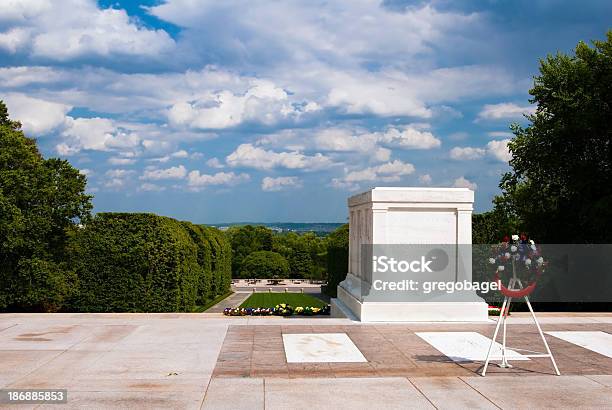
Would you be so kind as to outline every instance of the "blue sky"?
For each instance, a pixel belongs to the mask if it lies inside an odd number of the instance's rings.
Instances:
[[[506,1],[407,1],[397,0],[305,1],[167,0],[163,1],[13,0],[0,2],[0,97],[7,102],[12,117],[21,120],[28,135],[36,137],[45,155],[65,158],[87,175],[96,211],[146,211],[204,223],[228,221],[345,221],[346,197],[374,186],[457,186],[476,190],[476,211],[489,210],[501,174],[508,170],[509,123],[524,122],[523,113],[533,112],[527,95],[540,58],[555,51],[570,52],[578,41],[604,38],[612,13],[612,2]]]

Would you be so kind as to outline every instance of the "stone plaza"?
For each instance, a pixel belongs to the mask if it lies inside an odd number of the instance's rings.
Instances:
[[[490,368],[485,378],[476,373],[483,363],[485,353],[474,344],[475,336],[490,338],[496,323],[448,323],[364,324],[347,319],[269,318],[226,317],[206,314],[3,314],[0,318],[0,388],[29,389],[64,388],[68,390],[68,404],[41,406],[37,408],[248,409],[477,408],[609,408],[612,395],[612,314],[543,314],[540,319],[544,330],[566,339],[547,334],[547,339],[556,357],[562,376],[555,376],[547,359],[512,360],[513,369]],[[287,360],[284,335],[345,334],[366,361],[336,362],[297,362]],[[529,345],[541,349],[537,333],[528,317],[517,313],[509,317],[510,345]],[[436,334],[454,343],[436,343]],[[35,408],[27,405],[5,405],[6,408]],[[570,334],[578,336],[572,343]],[[344,350],[341,343],[335,349]]]

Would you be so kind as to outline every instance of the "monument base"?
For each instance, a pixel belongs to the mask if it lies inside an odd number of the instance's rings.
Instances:
[[[345,317],[363,322],[488,322],[488,305],[484,302],[362,302],[339,285],[336,298],[331,300],[331,317]]]

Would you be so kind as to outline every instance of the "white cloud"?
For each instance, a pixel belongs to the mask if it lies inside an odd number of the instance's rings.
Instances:
[[[56,129],[64,124],[66,120],[66,114],[72,107],[68,105],[55,102],[48,101],[19,94],[8,94],[3,96],[8,108],[10,117],[21,122],[25,133],[35,137],[40,135],[44,135]]]
[[[395,145],[401,148],[408,149],[430,149],[439,147],[441,145],[441,141],[430,132],[417,129],[415,126],[407,126],[402,129],[390,128],[380,137],[380,141]]]
[[[428,174],[424,174],[419,176],[419,182],[421,182],[423,184],[427,185],[431,184],[432,180],[432,177]]]
[[[115,178],[126,178],[134,174],[135,172],[134,170],[118,169],[112,169],[108,171],[104,174],[108,177]]]
[[[131,165],[137,162],[136,161],[136,160],[132,158],[114,157],[110,157],[107,162],[112,165]],[[72,154],[62,154],[58,148],[58,153],[60,153],[60,155],[64,155],[68,156]]]
[[[512,155],[508,148],[509,139],[504,140],[498,140],[490,141],[487,145],[487,150],[489,154],[498,160],[502,162],[507,162],[512,159]]]
[[[214,168],[223,168],[224,166],[219,160],[218,158],[214,157],[206,161],[206,163],[209,167]]]
[[[276,152],[251,145],[253,144],[240,144],[226,159],[227,164],[233,167],[249,167],[259,169],[270,169],[278,167],[292,169],[302,169],[311,170],[329,167],[332,163],[329,158],[319,153],[309,156],[296,151],[290,152]]]
[[[67,78],[67,76],[65,72],[50,68],[51,67],[31,66],[18,66],[16,67],[4,67],[0,68],[0,86],[4,88],[16,88],[34,84],[45,84],[58,82]]]
[[[359,188],[358,182],[371,182],[375,181],[386,182],[395,182],[400,180],[402,176],[411,175],[415,170],[414,166],[409,163],[405,163],[399,160],[394,160],[396,161],[386,163],[376,166],[354,171],[345,171],[345,176],[342,178],[334,178],[331,183],[332,187],[354,190]]]
[[[137,133],[118,127],[113,120],[106,118],[77,118],[67,117],[64,129],[61,134],[65,142],[55,147],[59,153],[64,152],[75,153],[83,150],[111,151],[113,150],[134,148],[140,146],[141,140]]]
[[[331,128],[327,129],[324,129],[317,133],[314,138],[315,145],[318,149],[330,151],[343,152],[359,151],[366,152],[370,152],[375,149],[379,138],[373,134],[366,134],[356,135],[348,129],[336,128]]]
[[[107,188],[116,189],[124,187],[135,172],[134,170],[118,169],[110,169],[105,174],[106,179],[103,185]]]
[[[385,162],[390,160],[392,152],[391,150],[386,148],[380,147],[379,147],[373,152],[372,159],[373,159],[378,162]]]
[[[478,115],[478,120],[486,120],[509,119],[518,119],[522,118],[524,114],[533,114],[536,110],[536,106],[522,106],[512,103],[501,103],[497,104],[486,104]]]
[[[210,185],[227,185],[232,186],[250,180],[250,176],[246,173],[236,174],[232,172],[228,173],[220,172],[213,175],[205,174],[201,174],[198,170],[190,171],[187,178],[189,188],[193,190],[198,190]]]
[[[187,169],[182,165],[177,166],[164,169],[146,169],[140,179],[149,180],[155,180],[178,179],[184,179],[187,175]]]
[[[459,188],[467,188],[474,191],[477,189],[477,184],[473,182],[469,181],[469,180],[462,176],[462,177],[457,178],[454,182],[453,186]]]
[[[26,45],[30,39],[30,31],[26,29],[22,28],[13,28],[4,32],[0,32],[0,48],[5,50],[12,54],[16,53],[20,49]]]
[[[390,160],[392,152],[391,150],[380,145],[385,145],[402,149],[430,149],[439,147],[442,142],[430,132],[420,129],[424,124],[413,124],[398,128],[390,127],[383,132],[373,132],[373,133],[362,131],[353,132],[348,129],[342,128],[334,128],[324,129],[316,133],[314,139],[314,147],[319,150],[335,152],[358,152],[366,155],[375,161],[380,162],[385,162]],[[262,140],[263,143],[272,141],[273,139]]]
[[[157,56],[174,48],[175,43],[164,30],[151,30],[141,26],[134,20],[130,19],[125,10],[112,8],[100,9],[94,0],[64,0],[60,1],[42,0],[13,0],[0,2],[0,20],[4,20],[8,29],[0,34],[0,46],[13,53],[22,52],[37,57],[62,61],[85,56]]]
[[[452,102],[467,97],[480,97],[484,95],[506,95],[517,90],[516,82],[505,68],[485,65],[437,67],[437,56],[449,49],[451,53],[474,52],[473,44],[481,40],[474,33],[488,24],[484,14],[463,12],[425,2],[407,7],[400,11],[391,11],[382,1],[354,0],[348,5],[343,1],[270,3],[261,1],[241,2],[230,0],[221,2],[182,0],[168,0],[147,10],[158,18],[183,27],[182,42],[195,54],[202,54],[205,61],[210,61],[211,56],[222,56],[223,61],[238,68],[255,66],[266,72],[265,78],[271,78],[296,94],[309,96],[305,111],[311,106],[336,109],[347,114],[372,114],[380,116],[412,116],[427,118],[437,115],[458,115],[444,102]]]
[[[283,57],[299,60],[318,54],[324,54],[330,59],[372,58],[382,55],[392,55],[409,59],[419,53],[429,53],[430,44],[445,41],[445,32],[462,27],[473,26],[479,21],[479,15],[439,11],[429,5],[407,8],[402,13],[393,12],[380,6],[379,1],[359,0],[351,1],[351,8],[340,0],[313,3],[309,2],[285,2],[272,4],[260,1],[244,2],[228,0],[221,3],[213,1],[170,0],[148,9],[150,13],[161,19],[191,30],[195,38],[212,50],[224,49],[233,43],[235,49],[225,51],[232,57],[245,55],[249,46],[255,54],[267,54],[271,48]],[[211,32],[211,24],[221,20],[227,23],[213,26],[219,38],[198,37]],[[238,7],[242,12],[236,13]]]
[[[156,184],[148,183],[143,183],[139,188],[140,191],[151,192],[157,192],[165,190],[165,187]]]
[[[479,159],[484,157],[486,153],[486,150],[482,148],[470,147],[455,147],[450,150],[449,154],[451,159],[458,160],[474,160]]]
[[[201,158],[202,154],[197,152],[190,154],[185,150],[180,150],[167,155],[162,157],[154,158],[150,159],[150,161],[162,163],[166,163],[172,159],[176,159],[178,158],[183,159],[188,158],[197,159]],[[150,141],[142,141],[144,146],[150,145]]]
[[[423,118],[432,118],[439,110],[434,104],[457,101],[465,98],[480,97],[484,95],[506,95],[516,90],[516,83],[507,72],[499,68],[484,66],[466,66],[434,69],[420,71],[387,69],[373,72],[339,70],[334,68],[323,67],[316,77],[317,81],[316,86],[323,90],[328,90],[328,96],[325,105],[337,108],[349,114],[372,114],[380,116],[407,116]]]
[[[326,105],[341,108],[348,114],[356,114],[369,113],[384,116],[413,116],[427,118],[432,116],[431,110],[427,108],[426,104],[414,96],[414,92],[406,92],[405,85],[391,79],[385,79],[379,74],[361,74],[361,78],[342,73],[335,73],[336,80],[335,85],[329,90]]]
[[[226,90],[219,92],[213,92],[193,102],[185,101],[174,104],[168,111],[168,120],[174,125],[197,129],[221,129],[236,126],[246,121],[255,121],[270,125],[274,124],[284,119],[299,117],[303,111],[295,107],[288,100],[288,94],[281,88],[266,80],[252,79],[250,88],[242,95]]]
[[[117,189],[122,187],[126,185],[126,181],[125,179],[115,178],[111,178],[104,183],[104,186],[108,188],[112,188]]]
[[[487,155],[499,161],[507,163],[512,157],[512,156],[508,148],[509,139],[503,140],[495,140],[488,142],[485,148],[469,147],[455,147],[449,151],[450,158],[457,160],[475,160],[480,159]]]
[[[286,188],[293,187],[301,187],[301,182],[298,177],[292,177],[279,177],[275,178],[269,177],[264,177],[262,181],[261,187],[263,191],[280,191]]]

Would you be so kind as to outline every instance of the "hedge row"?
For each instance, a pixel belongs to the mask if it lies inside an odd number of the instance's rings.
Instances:
[[[337,285],[345,279],[348,271],[349,245],[349,224],[344,224],[331,233],[328,237],[327,248],[327,259],[328,283],[323,292],[332,297],[337,297]]]
[[[71,237],[68,248],[69,259],[79,279],[79,292],[71,305],[76,310],[88,312],[156,312],[191,311],[198,305],[229,291],[231,280],[231,249],[229,244],[218,230],[151,214],[137,213],[99,213],[90,222]]]

